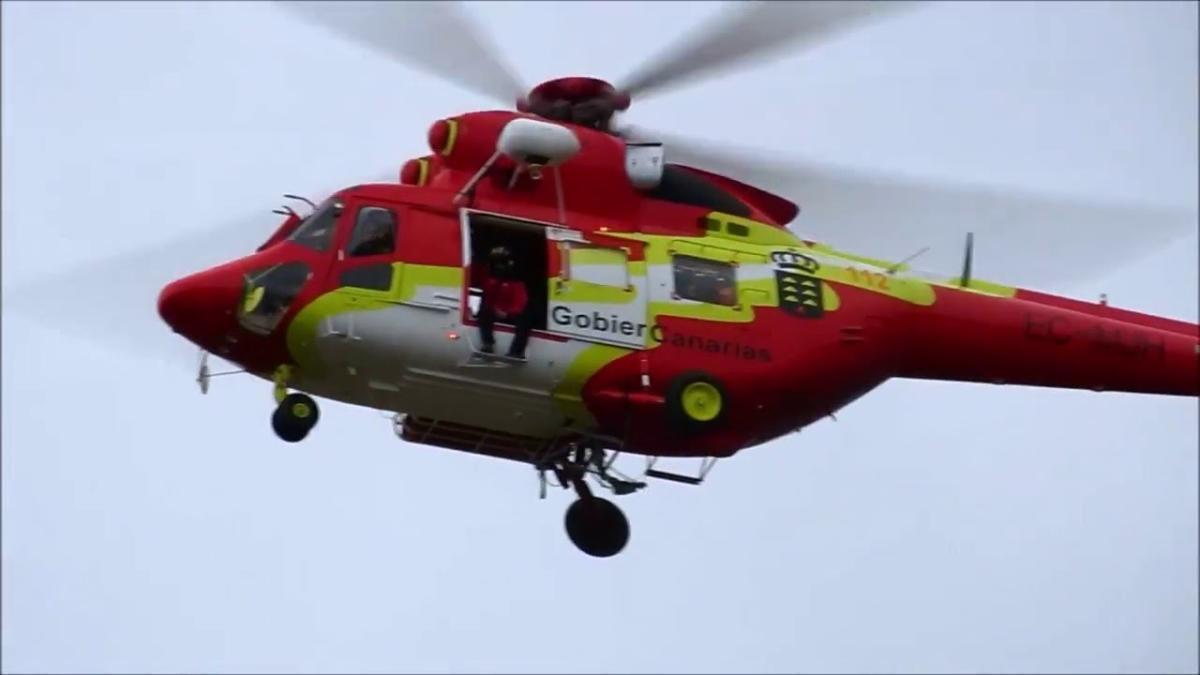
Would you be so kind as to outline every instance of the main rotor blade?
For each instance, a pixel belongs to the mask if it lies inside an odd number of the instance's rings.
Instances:
[[[1089,281],[1198,229],[1195,203],[1169,207],[1104,202],[1028,191],[939,181],[852,169],[811,161],[783,161],[771,159],[768,153],[754,154],[631,127],[624,133],[631,139],[663,141],[666,161],[720,174],[776,193],[799,204],[801,212],[792,228],[804,236],[855,253],[899,262],[927,246],[931,249],[912,262],[912,267],[955,276],[962,267],[962,246],[968,232],[975,232],[974,274],[981,279],[1048,290]]]
[[[776,54],[788,46],[809,46],[868,21],[911,6],[915,2],[862,0],[840,1],[815,0],[798,2],[773,0],[765,2],[732,2],[699,29],[629,76],[620,88],[635,100],[649,93],[680,85],[687,81],[708,76]]]
[[[3,304],[4,313],[12,312],[39,324],[95,343],[104,348],[141,359],[148,358],[193,369],[196,347],[172,331],[157,314],[157,297],[163,286],[175,279],[253,252],[282,221],[265,210],[262,215],[244,219],[110,257],[77,265],[32,283],[5,290]]]
[[[527,91],[519,79],[500,56],[497,48],[463,11],[459,3],[442,0],[428,2],[276,0],[279,4],[305,20],[340,34],[344,37],[459,86],[512,106]]]
[[[265,209],[259,214],[251,215],[126,252],[73,266],[32,282],[4,289],[3,310],[25,317],[36,323],[94,342],[110,350],[140,358],[150,358],[194,369],[196,347],[170,329],[157,314],[157,299],[162,287],[173,280],[252,253],[282,224],[283,218]],[[393,180],[390,173],[380,172],[366,183]]]

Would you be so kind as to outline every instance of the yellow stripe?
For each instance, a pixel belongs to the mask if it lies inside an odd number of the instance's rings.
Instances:
[[[625,251],[617,249],[582,246],[571,246],[569,250],[569,264],[578,265],[600,265],[625,266],[627,259]]]
[[[556,279],[550,279],[550,297],[553,302],[592,303],[605,304],[627,304],[633,302],[637,296],[636,290],[632,288],[627,289],[615,286],[580,280],[574,280],[563,281]]]
[[[456,143],[458,132],[458,122],[454,119],[447,120],[449,129],[447,141],[444,148],[439,152],[443,156],[447,156],[452,153]]]

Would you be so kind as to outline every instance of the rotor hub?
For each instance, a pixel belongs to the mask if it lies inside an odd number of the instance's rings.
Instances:
[[[589,77],[567,77],[546,81],[533,88],[528,95],[517,102],[517,109],[522,112],[531,113],[549,119],[568,122],[606,130],[614,112],[627,110],[631,101],[628,95],[618,91],[607,81]]]

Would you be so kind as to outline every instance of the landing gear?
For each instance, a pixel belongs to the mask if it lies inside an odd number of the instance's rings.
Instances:
[[[304,439],[317,423],[319,418],[319,411],[316,401],[308,395],[296,392],[288,393],[288,383],[293,373],[293,367],[285,364],[277,367],[273,375],[274,385],[273,393],[277,404],[271,420],[273,429],[279,438],[290,443],[295,443]]]
[[[272,427],[279,438],[287,442],[294,443],[303,440],[316,424],[319,418],[319,410],[316,403],[310,396],[300,393],[292,393],[285,396],[277,407],[272,416]]]
[[[616,477],[611,472],[612,459],[606,460],[604,450],[597,446],[578,445],[566,449],[558,458],[538,464],[543,498],[545,494],[545,471],[553,471],[562,488],[573,487],[579,497],[567,510],[564,520],[568,538],[585,554],[595,557],[611,557],[622,551],[630,539],[630,526],[623,512],[611,501],[595,496],[585,480],[588,474],[593,475],[601,485],[608,488],[616,495],[629,494],[645,487],[644,483]]]
[[[568,509],[565,515],[565,526],[569,538],[581,551],[594,557],[611,557],[625,548],[630,536],[630,529],[628,521],[622,511],[611,501],[595,496],[577,498]]]

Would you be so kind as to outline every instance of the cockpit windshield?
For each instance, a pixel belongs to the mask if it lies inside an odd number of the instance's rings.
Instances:
[[[335,230],[336,220],[343,210],[343,205],[341,201],[332,197],[321,205],[298,225],[288,239],[293,242],[320,252],[328,250],[332,243]]]
[[[289,262],[250,272],[244,276],[244,288],[241,305],[238,314],[241,325],[253,332],[265,335],[273,331],[311,276],[311,269],[303,262]]]

